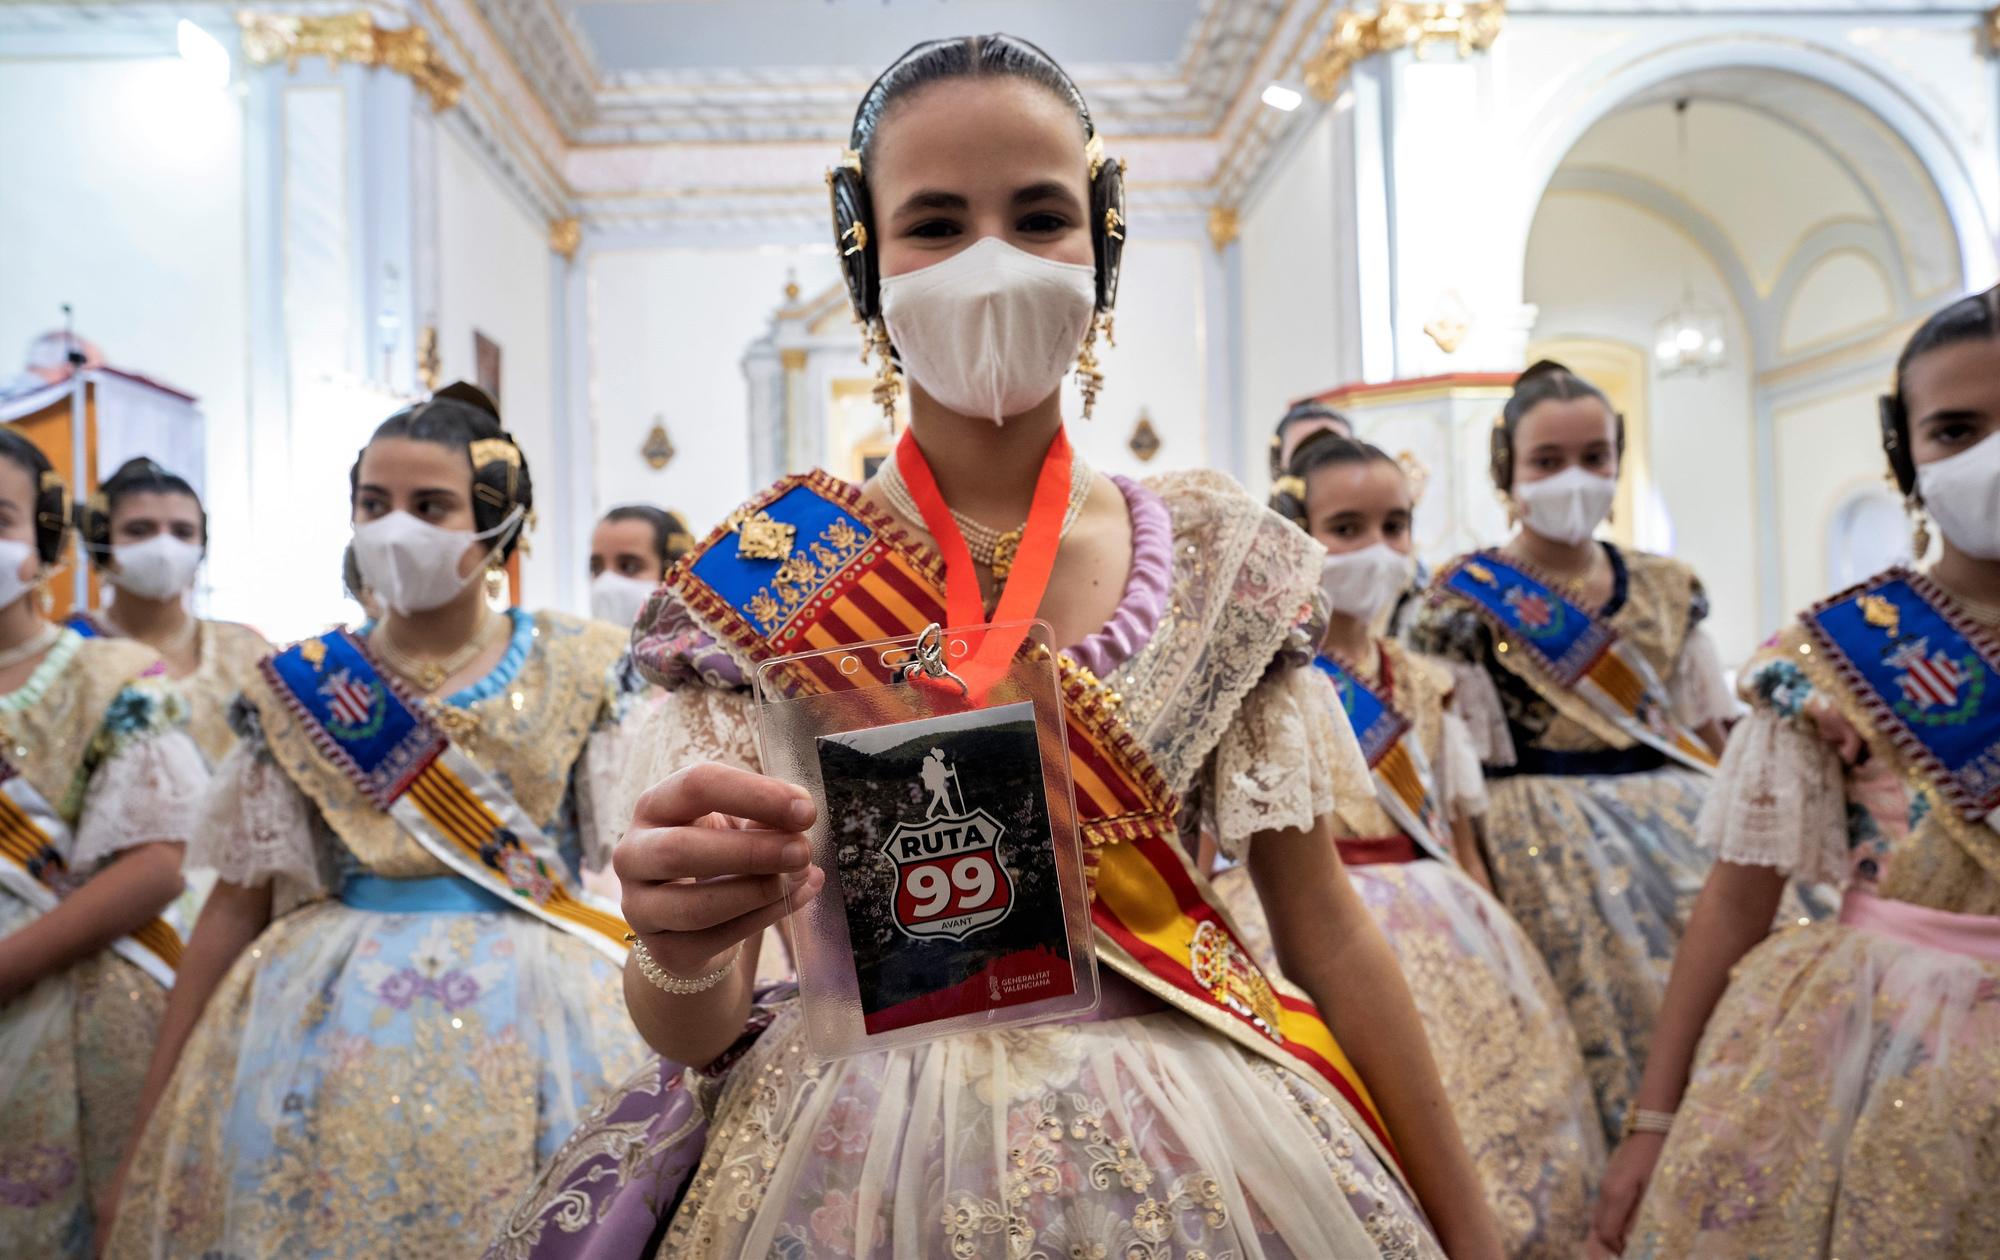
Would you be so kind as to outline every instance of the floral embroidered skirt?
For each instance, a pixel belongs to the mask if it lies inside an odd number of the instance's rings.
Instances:
[[[1852,1257],[1874,1260],[1967,1260],[1994,1256],[2000,1240],[2000,964],[1907,943],[1832,922],[1782,930],[1744,958],[1707,1026],[1686,1091],[1625,1253],[1627,1260]]]
[[[707,1150],[658,1253],[660,1257],[897,1258],[1022,1256],[1163,1258],[1189,1255],[1413,1260],[1442,1254],[1414,1204],[1336,1107],[1302,1078],[1250,1055],[1181,1015],[1170,1012],[958,1036],[913,1047],[820,1064],[807,1051],[796,1004],[788,1004],[730,1075],[711,1118]]]
[[[106,950],[38,983],[0,1008],[0,1256],[86,1258],[93,1255],[93,1220],[98,1199],[108,1186],[128,1140],[165,999],[163,986],[135,965]],[[39,913],[10,895],[0,892],[0,938],[26,925]]]
[[[586,944],[514,911],[380,914],[325,900],[277,920],[238,959],[208,1004],[145,1133],[124,1193],[109,1256],[358,1257],[477,1255],[520,1193],[597,1098],[643,1063],[647,1053],[624,1011],[619,968]]]
[[[1426,1033],[1458,1125],[1500,1227],[1510,1260],[1574,1258],[1588,1229],[1591,1204],[1605,1161],[1604,1140],[1573,1030],[1541,958],[1502,906],[1454,865],[1425,861],[1350,866],[1347,873],[1396,954]],[[1264,916],[1246,872],[1238,868],[1219,875],[1216,884],[1251,948],[1274,966]]]
[[[1497,895],[1539,951],[1570,1013],[1606,1137],[1615,1140],[1644,1064],[1675,948],[1712,859],[1695,842],[1695,819],[1706,795],[1707,780],[1691,771],[1668,769],[1620,776],[1516,776],[1493,780],[1485,825],[1489,861]]]

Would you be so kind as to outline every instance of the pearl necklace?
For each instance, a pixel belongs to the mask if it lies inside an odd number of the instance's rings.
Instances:
[[[42,629],[20,644],[0,651],[0,669],[6,669],[42,654],[55,644],[62,634],[62,626],[45,622]]]
[[[951,515],[964,537],[973,559],[988,568],[996,580],[1004,581],[1010,571],[1025,530],[1025,523],[1007,531],[997,531],[953,509]],[[923,526],[923,517],[901,474],[892,454],[878,468],[877,484],[896,511],[913,524]],[[1073,455],[1069,497],[1058,540],[1065,538],[1079,517],[1089,495],[1094,474],[1080,455]]]

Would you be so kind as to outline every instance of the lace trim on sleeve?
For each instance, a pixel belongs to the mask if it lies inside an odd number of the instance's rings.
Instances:
[[[1434,768],[1439,793],[1449,817],[1476,818],[1486,813],[1489,802],[1479,755],[1473,737],[1464,720],[1455,713],[1447,712],[1443,720],[1439,765]]]
[[[171,730],[128,742],[101,764],[92,777],[76,830],[73,863],[80,870],[90,870],[119,851],[153,842],[186,843],[194,836],[210,774],[200,750],[183,731]]]
[[[1698,821],[1698,840],[1724,861],[1775,868],[1804,883],[1844,884],[1847,879],[1848,830],[1844,775],[1837,755],[1819,737],[1772,711],[1759,706],[1732,733]]]
[[[216,771],[187,860],[187,866],[212,868],[220,879],[245,887],[282,882],[288,903],[324,895],[329,887],[314,839],[312,806],[271,758],[263,742],[252,733],[230,751]]]
[[[1243,860],[1251,837],[1262,831],[1311,828],[1315,819],[1332,811],[1337,800],[1372,795],[1367,767],[1350,728],[1333,718],[1337,702],[1324,675],[1310,668],[1278,670],[1261,681],[1244,702],[1211,759],[1209,789],[1202,794],[1220,853],[1232,860]]]
[[[752,698],[746,692],[691,685],[668,690],[660,703],[635,716],[635,723],[624,740],[626,749],[616,787],[607,797],[616,826],[621,829],[644,792],[683,766],[702,761],[715,761],[753,771],[761,771]]]
[[[619,781],[628,752],[627,724],[635,725],[643,720],[642,713],[633,710],[624,722],[613,722],[600,726],[586,741],[577,770],[577,816],[583,868],[600,870],[609,863],[611,852],[622,835],[630,813],[621,815],[610,807],[619,796]]]
[[[1505,768],[1517,765],[1516,751],[1508,725],[1502,700],[1490,674],[1482,666],[1455,659],[1446,660],[1453,679],[1453,695],[1450,712],[1462,720],[1474,756],[1483,767]]]
[[[1669,699],[1680,722],[1696,730],[1710,721],[1722,722],[1736,715],[1737,705],[1725,678],[1719,655],[1707,630],[1697,625],[1686,638],[1668,686]]]

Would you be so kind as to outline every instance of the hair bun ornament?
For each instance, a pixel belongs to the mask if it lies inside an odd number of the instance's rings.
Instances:
[[[432,400],[450,400],[470,405],[490,415],[497,421],[501,420],[497,404],[489,394],[478,386],[459,379],[432,393]]]

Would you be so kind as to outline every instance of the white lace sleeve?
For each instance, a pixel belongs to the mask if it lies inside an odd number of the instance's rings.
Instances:
[[[328,890],[314,842],[312,805],[268,755],[259,740],[246,737],[228,753],[216,771],[188,857],[188,865],[212,868],[220,879],[247,887],[282,881],[286,903],[324,894]]]
[[[1486,812],[1489,804],[1480,759],[1471,733],[1463,719],[1455,713],[1447,712],[1444,716],[1439,763],[1434,769],[1439,793],[1450,817],[1477,818]]]
[[[1695,730],[1712,721],[1725,721],[1735,716],[1738,706],[1725,677],[1718,652],[1705,628],[1697,625],[1688,635],[1668,686],[1669,698],[1679,722]]]
[[[1480,764],[1498,769],[1516,765],[1516,753],[1497,687],[1485,669],[1475,664],[1453,660],[1444,660],[1453,678],[1452,710],[1464,723],[1473,753]]]
[[[609,862],[610,854],[624,830],[629,813],[622,816],[615,807],[628,744],[628,726],[635,726],[642,720],[644,707],[632,708],[622,720],[607,722],[587,737],[576,776],[578,829],[584,870],[600,869]]]
[[[611,795],[612,816],[621,830],[642,794],[680,767],[700,761],[715,761],[753,771],[761,770],[752,700],[748,693],[692,684],[668,690],[662,702],[634,715],[634,723],[625,740],[626,748],[616,790]]]
[[[1242,860],[1251,837],[1261,831],[1310,828],[1317,817],[1332,812],[1337,799],[1372,792],[1365,761],[1350,727],[1335,718],[1338,702],[1325,676],[1312,668],[1289,668],[1268,676],[1248,695],[1215,751],[1204,798],[1220,853],[1233,860]]]
[[[1846,883],[1848,838],[1843,770],[1836,754],[1824,741],[1770,710],[1758,708],[1733,730],[1697,823],[1698,839],[1721,859],[1741,864],[1773,867],[1804,883]]]
[[[194,835],[209,775],[203,754],[184,731],[174,729],[131,742],[103,762],[91,777],[76,831],[72,866],[86,872],[121,850],[152,842],[187,843]]]

